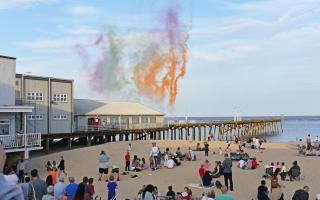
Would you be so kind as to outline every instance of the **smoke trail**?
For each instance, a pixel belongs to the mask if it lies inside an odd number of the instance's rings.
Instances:
[[[78,55],[82,58],[85,70],[87,71],[88,75],[87,79],[91,89],[98,92],[111,91],[116,91],[122,89],[128,82],[125,76],[123,68],[121,62],[123,52],[122,51],[122,42],[120,38],[116,36],[116,33],[112,30],[110,30],[105,33],[101,33],[93,42],[86,46],[77,45],[76,48]]]
[[[185,76],[187,61],[187,43],[189,36],[185,26],[180,22],[178,15],[178,10],[173,8],[169,8],[165,10],[164,21],[163,20],[164,26],[160,33],[161,38],[157,41],[157,33],[152,34],[151,45],[143,52],[139,62],[134,66],[134,80],[138,90],[153,97],[157,97],[163,100],[168,99],[168,107],[170,110],[173,106],[178,92],[178,85],[179,79]]]

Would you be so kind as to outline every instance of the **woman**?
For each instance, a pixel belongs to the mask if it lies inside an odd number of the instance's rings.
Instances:
[[[186,200],[191,200],[192,198],[192,191],[187,187],[184,188],[184,190],[186,191],[182,192],[182,198]]]
[[[160,192],[159,192],[157,187],[155,185],[154,188],[153,195],[155,198],[155,200],[161,200],[160,196],[161,196]]]
[[[42,197],[42,200],[54,200],[55,199],[54,196],[54,187],[51,185],[47,187],[47,194]]]
[[[72,199],[73,200],[89,200],[91,199],[89,193],[85,191],[85,183],[80,183],[78,186],[77,190],[75,194]]]
[[[155,200],[154,196],[153,195],[154,190],[154,186],[150,184],[145,187],[141,196],[141,199],[138,200]]]
[[[271,179],[271,188],[270,199],[273,200],[283,200],[283,194],[281,190],[281,186],[278,181],[278,177],[277,179],[278,173],[279,172],[277,169],[276,171],[273,175]]]
[[[214,178],[218,178],[223,174],[222,170],[221,161],[216,161],[216,165],[214,169],[214,174],[211,176]]]
[[[136,172],[142,171],[141,170],[140,165],[140,161],[137,156],[138,155],[134,155],[134,157],[132,163],[132,170]]]

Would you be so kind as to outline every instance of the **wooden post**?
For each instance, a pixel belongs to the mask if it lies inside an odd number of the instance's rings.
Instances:
[[[201,128],[202,127],[198,126],[198,141],[201,141]]]
[[[91,136],[87,136],[87,146],[91,146]]]
[[[176,129],[174,126],[174,140],[177,140]]]
[[[196,140],[195,135],[195,127],[193,125],[192,130],[192,140],[195,141]]]
[[[46,153],[49,154],[50,150],[50,142],[49,138],[46,138]]]
[[[207,135],[206,130],[206,126],[204,124],[203,131],[204,129],[204,133],[203,136],[204,134],[203,141],[207,141]]]
[[[68,149],[71,149],[72,147],[72,138],[68,138]]]

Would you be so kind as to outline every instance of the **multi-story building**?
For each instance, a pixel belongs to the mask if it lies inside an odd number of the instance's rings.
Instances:
[[[28,131],[26,126],[27,118],[28,113],[31,113],[34,108],[32,105],[26,104],[15,104],[15,90],[16,58],[4,56],[0,56],[0,145],[8,152],[25,152],[25,157],[28,158],[28,152],[32,150],[41,149],[41,134],[37,132]]]
[[[59,133],[72,133],[73,121],[73,80],[62,79],[30,75],[16,74],[15,84],[16,94],[16,103],[28,103],[34,106],[33,112],[27,115],[27,130],[30,132],[41,132],[42,134]]]

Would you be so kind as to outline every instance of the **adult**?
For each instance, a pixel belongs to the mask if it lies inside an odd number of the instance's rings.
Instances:
[[[204,145],[204,149],[205,155],[207,158],[209,151],[209,146],[208,142],[205,142]]]
[[[153,194],[154,188],[154,186],[150,184],[146,186],[143,191],[141,197],[142,198],[138,200],[154,200]]]
[[[30,181],[30,177],[25,177],[24,184],[23,182],[21,186],[23,193],[25,199],[28,199],[28,194]]]
[[[19,180],[19,178],[18,177],[10,167],[6,166],[3,171],[5,180],[6,180],[9,185],[17,185]]]
[[[224,178],[225,184],[226,187],[232,191],[233,191],[233,187],[232,172],[232,162],[228,155],[229,154],[226,154],[224,155],[225,159],[222,164]],[[228,186],[230,183],[230,189]]]
[[[140,166],[140,161],[137,156],[138,155],[134,155],[132,162],[132,169],[133,171],[138,172],[142,170]]]
[[[23,200],[24,198],[23,193],[20,187],[16,185],[9,185],[6,181],[2,172],[6,159],[6,153],[5,153],[0,144],[0,189],[0,199],[3,200],[13,200],[11,199],[19,200]]]
[[[42,200],[55,200],[56,199],[54,195],[54,186],[51,185],[47,187],[47,194],[45,194],[42,198]]]
[[[61,176],[59,178],[58,184],[57,182],[54,186],[54,194],[55,200],[62,200],[62,198],[63,196],[67,185],[64,182],[64,178],[65,177]]]
[[[245,169],[246,167],[246,161],[245,163],[244,159],[241,158],[238,163],[240,163],[238,165],[240,169]]]
[[[108,200],[115,199],[116,195],[117,184],[115,180],[114,182],[114,178],[111,174],[110,179],[110,183],[109,181],[107,185],[108,191]]]
[[[307,147],[308,146],[312,145],[311,144],[311,137],[309,133],[306,138]]]
[[[68,200],[72,200],[73,195],[76,193],[78,186],[79,185],[75,183],[75,178],[73,177],[69,177],[69,182],[71,182],[67,185],[65,190],[67,194]]]
[[[19,179],[19,182],[23,183],[24,181],[24,176],[26,168],[26,163],[24,159],[21,159],[17,166],[17,170]]]
[[[175,163],[171,156],[170,157],[167,161],[166,163],[166,167],[169,169],[170,169],[174,168],[175,164]]]
[[[166,195],[168,198],[168,200],[174,200],[175,195],[176,195],[174,191],[173,190],[172,186],[168,186],[168,193],[167,191]]]
[[[212,176],[214,178],[219,178],[223,173],[221,161],[216,161],[216,165],[214,169],[214,172]]]
[[[45,181],[41,179],[40,178],[38,174],[38,170],[36,169],[32,169],[30,175],[31,173],[31,178],[32,180],[30,182],[28,195],[29,197],[30,198],[34,200],[41,200],[43,196],[47,193],[47,185]]]
[[[100,154],[98,159],[99,161],[99,176],[98,181],[101,181],[101,179],[103,175],[104,174],[106,178],[106,182],[108,179],[108,166],[109,160],[110,158],[106,155],[105,151],[102,150]]]
[[[209,160],[205,160],[204,164],[203,165],[204,170],[206,171],[210,171],[211,164]]]
[[[78,187],[76,192],[73,197],[72,200],[91,200],[89,193],[87,192],[85,188],[86,188],[86,187],[85,183],[81,182],[83,183],[80,183]]]
[[[212,175],[210,171],[206,171],[203,177],[202,178],[202,183],[204,187],[210,187],[214,185],[213,180],[212,182],[213,178]]]
[[[257,196],[258,200],[270,200],[270,198],[268,196],[268,188],[266,186],[266,182],[267,181],[263,180],[262,179],[261,184],[258,188],[258,192]]]
[[[158,156],[159,152],[159,148],[157,146],[155,142],[153,142],[152,145],[150,155],[151,157],[152,155],[154,164],[153,169],[157,169],[158,166],[157,165]]]
[[[308,200],[309,198],[309,190],[310,190],[308,186],[304,186],[303,189],[299,189],[296,191],[295,192],[292,198],[292,200]]]
[[[67,175],[67,173],[65,171],[65,161],[63,157],[64,156],[60,156],[60,162],[58,166],[59,172],[58,173],[58,177],[60,177],[61,173],[61,172],[65,174],[66,177]]]
[[[218,195],[216,199],[217,200],[234,200],[233,196],[232,195],[227,193],[228,191],[228,190],[227,186],[222,186],[221,189],[222,194]]]
[[[291,181],[300,177],[301,171],[300,167],[298,165],[297,161],[295,161],[294,160],[293,165],[289,170],[288,173],[290,180]]]
[[[125,171],[130,171],[130,159],[131,161],[130,155],[130,151],[127,151],[126,155],[125,156]]]

